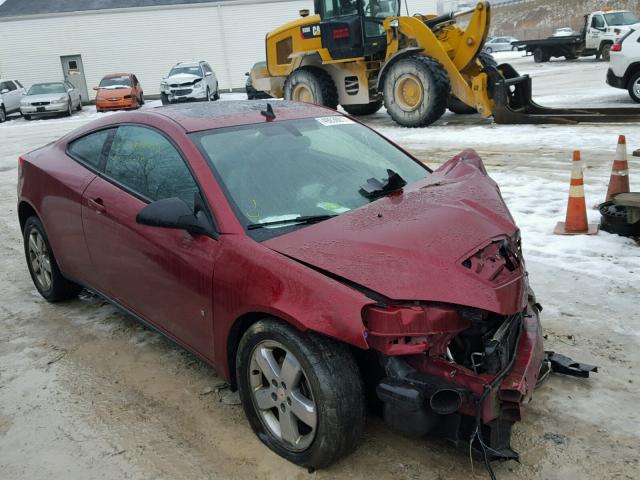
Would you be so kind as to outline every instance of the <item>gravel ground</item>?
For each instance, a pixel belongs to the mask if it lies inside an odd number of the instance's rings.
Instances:
[[[368,479],[374,473],[378,479],[486,479],[483,467],[439,440],[405,438],[389,431],[378,417],[370,416],[360,449],[331,468],[310,474],[270,453],[253,435],[233,394],[223,389],[217,373],[188,353],[90,294],[68,303],[50,306],[39,297],[26,271],[16,213],[16,179],[18,155],[46,143],[96,117],[89,107],[73,118],[27,122],[17,117],[0,126],[0,293],[0,479],[203,479],[207,478]],[[433,167],[464,147],[475,147],[482,154],[492,175],[500,182],[506,199],[522,228],[531,281],[545,309],[543,315],[548,348],[600,366],[600,372],[587,381],[553,376],[539,389],[514,432],[513,447],[521,452],[522,460],[494,466],[499,479],[635,479],[640,466],[639,395],[640,317],[636,304],[640,294],[638,245],[604,233],[595,240],[558,240],[546,234],[561,217],[568,188],[570,150],[581,146],[588,165],[587,195],[593,204],[605,191],[617,133],[628,133],[630,142],[640,143],[639,126],[527,127],[498,127],[474,116],[446,116],[434,127],[418,130],[399,129],[381,112],[366,121],[405,146]],[[631,102],[626,94],[602,84],[607,65],[587,60],[534,65],[532,59],[514,58],[518,68],[535,76],[534,90],[550,105],[570,102],[620,105]],[[640,164],[632,161],[632,184],[639,185],[634,177]],[[579,78],[580,92],[573,91]]]

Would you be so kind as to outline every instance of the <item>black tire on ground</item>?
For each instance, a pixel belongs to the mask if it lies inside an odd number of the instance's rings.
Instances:
[[[628,90],[630,97],[636,102],[640,103],[640,71],[639,71],[632,75],[629,81]]]
[[[32,216],[27,219],[23,232],[24,248],[29,271],[34,284],[41,295],[49,302],[57,302],[71,299],[77,296],[83,287],[64,278],[60,271],[48,240],[48,238],[41,222],[36,216]],[[38,238],[42,239],[38,251],[43,254],[38,263],[41,269],[46,269],[45,264],[49,266],[50,285],[43,284],[38,278],[38,272],[34,263],[34,250],[30,248],[30,242],[34,242],[38,243]]]
[[[579,57],[577,55],[573,55],[574,54],[570,55],[565,55],[565,59],[569,61],[575,60]]]
[[[441,118],[446,109],[450,91],[450,83],[446,71],[439,62],[430,57],[417,55],[401,58],[391,65],[383,80],[384,105],[392,119],[402,126],[409,127],[420,127],[429,125]]]
[[[610,55],[612,44],[608,43],[601,47],[601,53],[602,61],[609,62],[610,60]]]
[[[208,102],[212,101],[211,100],[211,96],[209,88],[207,86],[206,90],[205,97],[203,101]]]
[[[342,105],[342,108],[348,113],[353,116],[357,116],[370,115],[375,113],[379,111],[383,104],[383,100],[378,100],[380,101],[375,101],[368,104],[348,105]]]
[[[4,107],[5,106],[0,106],[0,123],[2,123],[6,121],[6,113]]]
[[[498,62],[496,61],[494,56],[489,53],[485,52],[480,52],[478,55],[478,59],[484,67],[485,66],[489,66],[496,67],[498,66]]]
[[[460,100],[451,93],[447,102],[447,108],[452,112],[456,114],[473,114],[478,113],[476,109],[466,104]]]
[[[512,52],[514,51],[518,51],[518,47],[516,46],[512,46],[511,50]]]
[[[548,62],[550,58],[549,54],[546,52],[541,48],[536,48],[533,54],[535,63],[541,63]]]
[[[217,83],[216,85],[216,90],[213,97],[214,101],[216,101],[220,99],[219,85]]]
[[[67,111],[63,114],[66,116],[67,116],[71,117],[73,114],[73,110],[72,101],[70,97],[69,96],[68,102],[68,106]]]
[[[265,445],[284,458],[296,464],[309,468],[324,468],[355,449],[362,434],[365,415],[365,406],[362,380],[356,361],[346,345],[314,333],[302,333],[287,324],[274,319],[265,318],[252,325],[243,336],[238,347],[236,358],[237,383],[244,410],[254,432]],[[297,360],[302,372],[298,388],[289,393],[283,386],[282,397],[286,396],[288,401],[296,392],[311,400],[316,417],[315,436],[308,439],[312,442],[305,449],[297,448],[278,438],[267,425],[262,413],[275,416],[280,423],[280,407],[284,413],[290,411],[284,400],[280,400],[281,388],[277,389],[278,393],[272,392],[271,397],[275,406],[271,409],[257,410],[254,390],[262,385],[271,391],[271,385],[261,371],[251,367],[254,351],[259,348],[273,346],[273,341],[280,345]],[[271,356],[279,363],[278,372],[283,362],[282,350],[274,347]],[[296,425],[299,435],[304,425],[298,419]],[[257,383],[257,387],[252,387],[252,382]]]
[[[145,104],[144,96],[142,92],[141,92],[138,103],[139,108],[140,107]]]
[[[161,96],[161,101],[162,105],[166,105],[170,103],[168,99],[168,97],[165,93],[161,93],[160,98]]]
[[[83,98],[79,97],[78,108],[77,106],[77,111],[82,111],[83,108],[82,99]]]
[[[321,105],[329,108],[336,109],[338,105],[338,93],[334,82],[330,75],[325,71],[320,68],[312,66],[305,66],[296,70],[289,75],[285,82],[284,89],[284,98],[288,100],[301,101]]]
[[[23,114],[22,117],[26,120],[28,121],[31,120],[31,116],[28,114]]]
[[[493,52],[492,48],[490,47],[486,47],[484,51],[489,54],[492,54]]]

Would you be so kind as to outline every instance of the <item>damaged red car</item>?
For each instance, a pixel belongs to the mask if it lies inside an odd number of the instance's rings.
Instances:
[[[355,448],[363,430],[366,398],[378,403],[389,426],[413,436],[433,435],[501,459],[517,457],[510,447],[510,434],[536,384],[544,356],[538,305],[528,284],[518,230],[499,192],[476,153],[468,149],[433,171],[371,129],[335,111],[305,104],[255,101],[179,105],[110,116],[91,123],[53,143],[20,157],[18,209],[28,267],[37,290],[50,302],[70,299],[88,287],[202,358],[238,389],[249,423],[263,443],[288,460],[313,469],[327,466]]]

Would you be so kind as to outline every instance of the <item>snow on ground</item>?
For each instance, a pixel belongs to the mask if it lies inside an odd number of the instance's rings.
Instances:
[[[90,294],[66,304],[49,305],[38,296],[26,272],[15,211],[17,157],[105,114],[97,114],[92,106],[71,117],[26,121],[14,115],[0,127],[0,258],[2,263],[0,321],[0,476],[17,480],[107,478],[305,478],[309,475],[266,450],[253,436],[240,408],[220,403],[210,387],[220,381],[211,369]],[[494,466],[500,479],[635,478],[640,465],[637,366],[640,361],[640,313],[636,305],[640,294],[640,247],[631,240],[601,232],[598,236],[563,237],[551,235],[557,221],[564,219],[573,149],[581,149],[585,167],[587,204],[591,207],[604,199],[618,134],[626,134],[630,150],[640,147],[640,124],[560,126],[501,126],[475,115],[446,115],[432,127],[421,129],[398,128],[383,111],[362,119],[434,168],[464,148],[475,148],[483,158],[522,231],[523,247],[531,282],[544,309],[543,318],[547,347],[600,366],[600,372],[588,381],[551,377],[535,394],[513,434],[513,446],[522,453],[521,462]],[[318,479],[341,478],[366,479],[373,470],[381,480],[418,478],[485,479],[481,466],[471,467],[466,456],[439,441],[407,439],[391,433],[375,416],[369,419],[362,448],[330,469],[312,474]],[[543,105],[591,105],[634,106],[626,92],[605,85],[606,64],[589,58],[571,62],[555,61],[539,65],[516,51],[495,55],[533,77],[536,100]],[[631,186],[640,189],[640,158],[631,158]],[[243,94],[223,94],[223,100],[246,98]],[[598,222],[598,212],[589,208],[590,221]],[[143,108],[153,108],[161,103],[153,100]]]

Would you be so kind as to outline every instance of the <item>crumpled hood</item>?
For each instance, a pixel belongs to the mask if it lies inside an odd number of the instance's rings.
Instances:
[[[200,76],[191,74],[181,73],[168,77],[164,79],[168,84],[176,84],[191,83],[197,80],[201,80],[203,78]]]
[[[520,260],[519,233],[495,183],[487,174],[481,160],[473,150],[467,150],[452,159],[422,181],[405,188],[403,192],[386,197],[335,218],[265,241],[263,245],[316,269],[366,288],[393,300],[402,301],[434,301],[470,306],[507,315],[521,311],[526,303],[526,280],[524,266]]]
[[[132,95],[132,90],[131,86],[126,88],[110,89],[99,89],[96,95],[96,100],[104,100],[112,98],[116,98],[120,99],[127,95]]]

